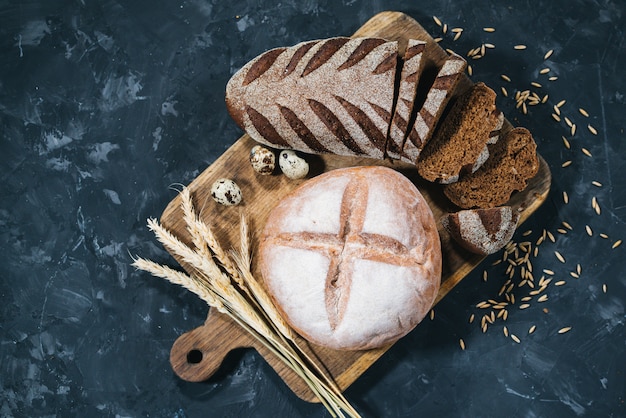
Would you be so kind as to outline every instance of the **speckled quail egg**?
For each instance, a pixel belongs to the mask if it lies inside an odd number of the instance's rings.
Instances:
[[[256,172],[262,175],[268,175],[272,174],[275,168],[276,163],[275,159],[275,155],[273,151],[260,145],[255,145],[250,152],[250,161],[253,168]]]
[[[284,150],[280,152],[279,163],[280,168],[286,177],[293,179],[301,179],[307,176],[309,169],[309,165],[306,160],[297,155],[295,151],[291,150]]]
[[[220,178],[214,182],[211,188],[211,195],[216,202],[223,205],[230,206],[238,205],[242,200],[242,192],[238,185],[232,180],[224,178]]]

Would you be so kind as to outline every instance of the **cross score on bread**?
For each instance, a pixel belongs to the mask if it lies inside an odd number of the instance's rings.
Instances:
[[[337,234],[327,233],[297,232],[293,233],[281,233],[273,241],[274,245],[284,246],[317,252],[321,253],[330,260],[330,264],[326,281],[326,308],[331,329],[335,329],[342,320],[350,293],[353,266],[355,261],[359,259],[368,260],[401,266],[409,266],[424,263],[424,247],[411,249],[393,237],[372,233],[363,232],[363,224],[367,208],[368,192],[367,184],[363,184],[358,178],[353,178],[348,184],[344,192],[341,204],[339,230]]]
[[[437,227],[430,208],[413,183],[395,170],[383,167],[353,167],[333,170],[305,182],[280,201],[270,214],[260,237],[259,256],[261,273],[270,294],[292,327],[310,341],[336,349],[361,349],[372,348],[393,341],[411,330],[428,312],[438,291],[441,272],[441,251]]]

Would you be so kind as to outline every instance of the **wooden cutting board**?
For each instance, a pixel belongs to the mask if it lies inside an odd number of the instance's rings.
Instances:
[[[203,220],[213,228],[224,248],[238,248],[240,215],[243,211],[249,221],[251,231],[259,231],[263,226],[270,211],[278,201],[305,180],[289,180],[284,175],[260,176],[254,172],[249,163],[249,151],[255,143],[248,135],[244,135],[189,185],[195,204]],[[186,381],[205,381],[218,369],[227,353],[238,347],[254,347],[297,395],[308,402],[317,400],[302,381],[227,317],[211,309],[204,324],[178,338],[171,349],[170,362],[176,374]],[[427,44],[425,56],[431,60],[430,65],[440,65],[447,55],[426,31],[412,18],[400,12],[381,12],[365,23],[353,36],[374,36],[399,41],[399,50],[403,51],[409,38],[424,40]],[[421,180],[413,166],[404,163],[327,155],[307,157],[311,166],[311,176],[337,168],[360,165],[383,165],[397,169],[414,182],[429,203],[436,220],[447,212],[456,210],[444,197],[440,186]],[[340,352],[309,344],[301,339],[300,343],[334,379],[340,388],[345,389],[391,347],[389,346],[367,351]],[[475,267],[482,261],[483,257],[465,251],[451,241],[447,233],[440,226],[443,256],[442,283],[436,302],[440,300]],[[513,195],[509,204],[521,211],[520,223],[527,219],[546,199],[551,184],[551,174],[545,161],[540,157],[540,172],[530,181],[526,190]],[[243,204],[235,207],[220,206],[210,197],[210,187],[215,180],[223,177],[233,179],[242,188]],[[189,244],[190,240],[184,224],[178,196],[166,208],[161,218],[163,225]],[[472,83],[466,77],[457,91],[461,91]],[[253,257],[253,272],[257,278],[261,277]],[[179,259],[185,271],[191,270]],[[510,128],[510,124],[505,122],[506,128]],[[257,242],[253,236],[253,246]]]

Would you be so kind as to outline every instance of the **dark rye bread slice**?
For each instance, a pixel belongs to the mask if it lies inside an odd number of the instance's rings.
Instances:
[[[292,47],[275,49],[265,52],[249,62],[232,77],[226,86],[226,105],[231,116],[254,140],[276,148],[289,148],[311,153],[331,153],[339,155],[356,155],[384,159],[389,126],[393,109],[395,76],[398,51],[397,43],[377,38],[355,38],[339,37],[300,43]]]
[[[422,57],[427,42],[410,39],[404,54],[404,63],[403,61],[395,109],[390,128],[387,149],[387,157],[394,159],[400,159],[410,120],[410,116],[413,109],[416,96],[417,87],[420,79],[420,73],[422,70]]]
[[[444,193],[453,203],[462,208],[467,209],[476,207],[481,208],[487,208],[499,206],[506,203],[513,192],[523,190],[527,184],[527,180],[531,178],[537,173],[539,166],[535,143],[530,132],[524,128],[519,127],[510,130],[492,146],[490,146],[490,155],[486,162],[475,172],[461,177],[458,182],[443,186]]]
[[[470,209],[448,214],[441,218],[441,223],[444,228],[456,242],[469,251],[477,254],[486,255],[492,254],[503,248],[512,238],[515,232],[519,218],[519,213],[509,206],[501,206],[496,208],[480,209]]]
[[[403,161],[415,164],[422,150],[431,137],[435,128],[461,77],[464,71],[467,66],[467,62],[460,56],[452,52],[440,69],[433,83],[428,92],[425,100],[420,109],[416,109],[415,119],[411,126],[404,144],[402,159]]]
[[[475,172],[486,160],[489,154],[487,144],[498,124],[498,112],[496,108],[496,93],[480,81],[473,86],[456,100],[435,134],[425,147],[416,164],[421,177],[432,182],[447,184],[457,181],[461,174]]]

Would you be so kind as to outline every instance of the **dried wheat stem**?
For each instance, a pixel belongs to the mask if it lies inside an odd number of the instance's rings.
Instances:
[[[182,286],[196,294],[209,304],[228,316],[250,334],[307,383],[309,387],[333,416],[343,416],[344,410],[350,417],[359,417],[358,412],[350,405],[334,382],[297,344],[293,332],[284,320],[261,285],[252,274],[248,227],[243,215],[240,223],[241,243],[241,252],[231,252],[231,256],[223,250],[209,227],[199,219],[194,209],[189,190],[185,187],[181,193],[183,212],[188,231],[192,238],[195,249],[188,246],[166,229],[155,219],[148,219],[148,225],[162,244],[194,269],[196,274],[188,275],[150,261],[139,258],[134,259],[134,266]],[[216,263],[215,257],[223,268]]]

